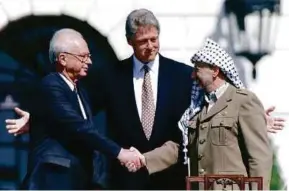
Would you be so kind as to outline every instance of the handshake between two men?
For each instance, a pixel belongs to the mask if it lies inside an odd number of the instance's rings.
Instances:
[[[149,174],[152,174],[164,170],[173,165],[177,163],[179,158],[179,144],[176,143],[172,141],[167,141],[162,145],[150,151],[141,154],[136,148],[132,147],[128,150],[127,149],[123,149],[123,153],[121,152],[118,158],[120,160],[121,164],[127,168],[129,172],[134,172],[138,171],[138,170],[143,167],[147,167],[146,168]]]
[[[117,157],[121,164],[127,168],[129,172],[135,172],[141,168],[147,165],[146,164],[145,156],[140,153],[136,148],[132,147],[129,149],[121,149],[120,153],[119,153],[118,157]]]

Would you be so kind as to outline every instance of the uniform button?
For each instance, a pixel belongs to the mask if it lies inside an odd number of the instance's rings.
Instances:
[[[206,128],[208,126],[204,125],[201,125],[201,128],[202,130]]]
[[[205,171],[204,169],[199,169],[199,174],[202,175],[206,172]]]
[[[201,154],[198,155],[198,160],[201,160],[204,156]]]
[[[204,139],[200,139],[202,140],[199,140],[200,145],[201,144],[205,143],[206,140]]]
[[[220,125],[224,125],[224,122],[222,121],[221,120]]]

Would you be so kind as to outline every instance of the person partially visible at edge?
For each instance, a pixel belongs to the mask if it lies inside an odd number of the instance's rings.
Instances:
[[[113,141],[99,134],[93,122],[88,98],[86,92],[77,81],[87,75],[88,67],[92,64],[88,47],[86,42],[80,33],[72,29],[61,29],[54,34],[50,42],[50,47],[49,51],[51,63],[55,65],[56,71],[49,74],[42,79],[36,92],[37,92],[37,100],[33,100],[33,104],[37,104],[41,105],[41,110],[31,112],[30,133],[30,145],[28,165],[28,172],[23,182],[22,189],[52,190],[59,190],[90,189],[93,172],[93,151],[99,151],[113,158],[117,158],[120,163],[132,162],[141,165],[139,154],[135,151],[124,149]]]

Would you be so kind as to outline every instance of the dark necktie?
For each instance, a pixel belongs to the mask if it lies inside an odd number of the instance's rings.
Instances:
[[[78,105],[83,117],[85,118],[83,119],[87,119],[87,118],[84,106],[82,101],[81,100],[77,87],[77,86],[75,83],[74,86],[73,92],[74,92],[78,102]]]
[[[142,113],[141,120],[143,128],[143,130],[145,134],[147,139],[150,139],[154,122],[155,112],[155,108],[153,94],[150,76],[149,71],[149,67],[146,65],[143,66],[144,73],[144,77],[142,89]]]
[[[77,85],[75,83],[74,86],[73,92],[74,92],[77,97],[78,95]]]

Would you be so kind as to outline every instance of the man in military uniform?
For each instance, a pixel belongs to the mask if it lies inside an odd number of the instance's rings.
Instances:
[[[188,136],[188,152],[190,160],[191,174],[195,176],[209,174],[241,174],[245,176],[255,177],[259,176],[263,177],[263,189],[268,191],[270,182],[272,162],[272,153],[266,127],[266,121],[263,106],[255,94],[243,88],[243,84],[240,80],[232,59],[227,52],[212,40],[208,39],[204,47],[193,56],[191,60],[195,67],[195,71],[193,75],[204,91],[204,95],[200,93],[199,100],[204,100],[195,104],[189,110],[189,117],[187,122]],[[214,189],[221,189],[216,184]]]

